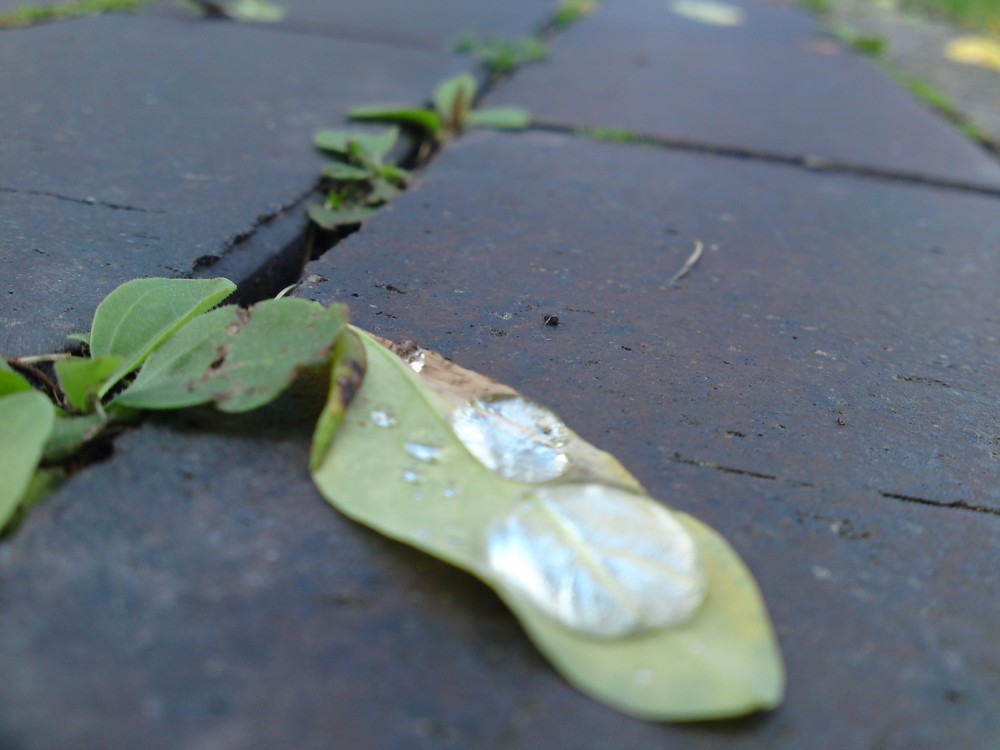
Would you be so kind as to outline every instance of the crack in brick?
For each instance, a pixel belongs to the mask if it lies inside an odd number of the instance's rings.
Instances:
[[[677,463],[713,470],[731,474],[769,481],[777,481],[791,486],[803,488],[817,488],[816,484],[804,481],[785,478],[775,475],[722,465],[714,462],[697,459],[688,458],[678,453],[673,453],[672,460]],[[886,498],[913,504],[968,511],[991,515],[1000,516],[1000,509],[968,502],[963,500],[944,501],[878,490],[879,496]]]
[[[156,214],[165,214],[165,211],[103,201],[91,197],[83,198],[61,194],[49,191],[37,190],[24,190],[0,186],[0,193],[45,197],[85,205],[107,208],[112,210]]]
[[[616,132],[616,137],[606,139],[589,134],[601,132],[600,128],[581,128],[559,123],[535,120],[528,130],[557,133],[571,136],[592,138],[620,144],[642,146],[728,158],[782,165],[813,172],[848,175],[852,176],[1000,198],[1000,187],[936,177],[920,173],[898,171],[810,155],[781,153],[744,147],[635,133]]]
[[[949,508],[969,511],[986,514],[1000,516],[1000,509],[970,503],[962,500],[948,501],[943,501],[902,494],[879,491],[879,495],[885,498],[892,499],[908,503],[932,506],[942,508]]]
[[[771,481],[776,481],[796,487],[807,488],[813,488],[817,485],[810,482],[779,477],[775,475],[732,467],[698,459],[687,458],[678,453],[674,453],[671,459],[677,463],[699,467],[732,474]]]

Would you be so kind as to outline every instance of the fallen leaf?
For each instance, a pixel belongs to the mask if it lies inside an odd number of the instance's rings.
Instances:
[[[650,719],[685,720],[730,717],[776,706],[783,699],[784,677],[781,658],[767,612],[753,578],[731,548],[706,526],[653,500],[615,458],[585,442],[548,410],[525,399],[508,387],[458,366],[412,344],[387,345],[353,328],[363,343],[368,364],[364,380],[332,435],[328,425],[318,435],[314,459],[313,478],[322,495],[347,516],[477,575],[500,594],[540,649],[570,682],[586,693],[626,713]],[[333,392],[335,409],[343,399]]]

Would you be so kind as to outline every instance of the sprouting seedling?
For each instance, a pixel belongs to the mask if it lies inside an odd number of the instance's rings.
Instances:
[[[504,75],[525,64],[544,59],[547,55],[547,48],[541,40],[533,37],[527,37],[516,39],[509,39],[501,37],[491,37],[483,38],[473,35],[462,37],[454,46],[454,52],[472,55],[475,59],[494,74]]]
[[[265,300],[248,309],[227,306],[214,308],[236,289],[231,280],[219,279],[140,279],[123,284],[109,294],[97,308],[89,336],[89,357],[54,354],[0,360],[0,528],[15,520],[52,483],[65,474],[61,466],[99,438],[138,420],[142,410],[182,408],[209,403],[226,412],[243,412],[260,407],[277,397],[302,369],[328,364],[336,342],[345,328],[345,311],[339,306],[324,307],[316,302],[295,298]],[[53,363],[55,381],[35,365]],[[45,386],[41,391],[33,388],[32,380]]]
[[[398,141],[399,132],[396,127],[377,134],[336,130],[322,130],[315,135],[314,144],[317,148],[332,155],[335,160],[325,166],[321,173],[328,183],[326,199],[322,205],[314,204],[307,206],[307,211],[312,220],[325,229],[331,230],[365,221],[382,205],[394,199],[408,183],[409,173],[396,165],[385,163],[385,159]]]
[[[523,129],[530,124],[531,118],[527,111],[519,107],[473,108],[478,87],[470,74],[463,74],[440,83],[432,95],[433,108],[378,106],[355,108],[348,113],[351,119],[361,121],[391,122],[415,128],[422,131],[438,142],[459,134],[468,128],[477,127],[511,130]]]

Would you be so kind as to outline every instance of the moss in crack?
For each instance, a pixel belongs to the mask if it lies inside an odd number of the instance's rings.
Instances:
[[[623,129],[615,128],[582,128],[575,131],[580,135],[598,141],[615,143],[630,144],[648,145],[650,141],[645,137]]]
[[[1000,144],[995,143],[988,135],[967,119],[946,93],[925,80],[907,73],[891,63],[883,62],[882,68],[895,80],[913,95],[951,122],[967,137],[994,153],[1000,154]]]

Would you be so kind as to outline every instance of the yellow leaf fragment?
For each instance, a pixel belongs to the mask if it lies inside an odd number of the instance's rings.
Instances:
[[[944,54],[947,59],[958,63],[980,67],[995,71],[1000,72],[1000,41],[989,37],[981,36],[962,36],[952,40],[946,45]]]

